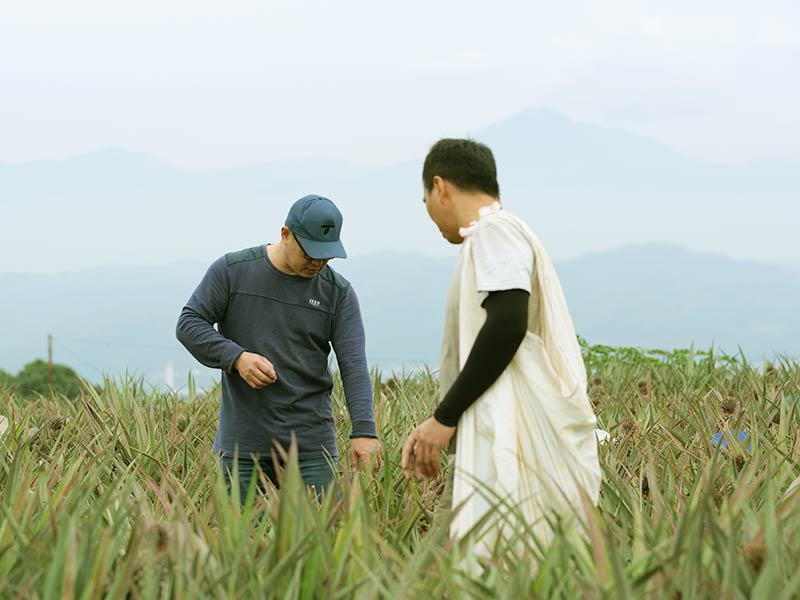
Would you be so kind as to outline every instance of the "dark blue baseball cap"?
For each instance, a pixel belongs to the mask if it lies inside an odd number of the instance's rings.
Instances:
[[[341,213],[330,199],[317,195],[307,195],[296,201],[290,209],[284,225],[291,230],[299,241],[303,249],[311,258],[318,259],[346,258],[346,252],[340,240],[340,236],[343,219]]]

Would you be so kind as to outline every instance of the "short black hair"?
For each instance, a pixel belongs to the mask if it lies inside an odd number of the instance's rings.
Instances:
[[[422,178],[426,191],[430,191],[433,186],[433,178],[438,175],[464,191],[485,193],[493,197],[499,198],[499,188],[495,160],[491,150],[488,146],[470,139],[458,139],[446,138],[440,140],[433,145],[424,162]]]

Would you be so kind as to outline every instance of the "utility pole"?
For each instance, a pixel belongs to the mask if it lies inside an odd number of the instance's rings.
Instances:
[[[53,342],[52,335],[48,333],[48,381],[50,392],[52,395],[53,385],[53,365],[52,352]]]

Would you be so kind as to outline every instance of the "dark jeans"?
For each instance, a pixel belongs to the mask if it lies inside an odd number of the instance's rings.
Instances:
[[[322,501],[322,496],[329,488],[333,480],[333,472],[326,458],[316,459],[299,459],[299,466],[300,473],[305,483],[315,490],[318,500]],[[255,462],[252,458],[239,456],[237,461],[240,496],[243,503],[252,478],[259,477]],[[279,484],[272,460],[266,457],[259,460],[258,464],[265,476],[278,488]],[[233,472],[234,457],[222,456],[221,463],[226,483],[230,489]],[[256,484],[259,490],[264,491],[262,483],[259,478]]]

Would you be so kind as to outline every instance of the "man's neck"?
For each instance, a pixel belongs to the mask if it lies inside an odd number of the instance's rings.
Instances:
[[[283,247],[279,244],[267,244],[267,255],[270,262],[274,267],[283,273],[290,274],[294,274],[287,268],[283,252]]]
[[[457,200],[457,206],[459,207],[458,220],[460,227],[466,227],[480,218],[480,209],[486,207],[492,206],[496,202],[500,202],[499,198],[494,197],[487,194],[479,193],[465,193],[462,197]]]

